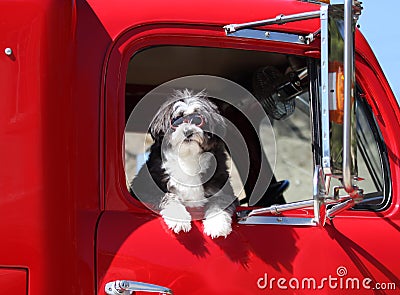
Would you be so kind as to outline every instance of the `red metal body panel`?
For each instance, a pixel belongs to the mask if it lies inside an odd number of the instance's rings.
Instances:
[[[0,105],[1,112],[0,121],[0,219],[0,233],[3,237],[0,252],[0,265],[7,267],[15,266],[27,268],[29,272],[28,294],[46,294],[56,292],[60,294],[94,294],[94,260],[95,226],[100,211],[99,202],[101,189],[100,182],[100,99],[101,71],[106,49],[104,45],[101,51],[90,55],[91,48],[84,44],[87,32],[90,28],[77,19],[77,5],[72,1],[0,1],[1,25],[0,90],[1,94]],[[80,18],[88,19],[84,4],[79,10]],[[10,57],[3,53],[6,47],[12,48],[13,53]],[[82,56],[76,52],[79,46]],[[101,47],[101,39],[97,44]]]
[[[136,51],[149,46],[163,44],[208,46],[275,51],[301,55],[319,48],[252,41],[236,42],[224,36],[221,25],[268,18],[283,13],[287,14],[315,10],[319,6],[292,0],[254,1],[130,1],[126,0],[102,1],[21,0],[17,1],[0,1],[0,111],[0,234],[3,238],[0,248],[0,276],[4,273],[12,279],[0,280],[0,291],[11,287],[15,294],[104,294],[104,283],[118,279],[142,280],[172,287],[179,294],[242,294],[267,293],[268,289],[259,288],[256,282],[264,283],[263,276],[282,278],[315,276],[321,278],[335,273],[339,266],[344,266],[353,277],[370,277],[378,282],[394,282],[400,287],[400,268],[396,254],[400,244],[399,183],[400,169],[399,108],[387,82],[371,50],[361,35],[357,35],[357,77],[376,116],[388,149],[392,182],[392,205],[384,212],[345,212],[326,227],[234,226],[234,233],[225,240],[211,240],[203,236],[200,229],[183,236],[174,236],[163,227],[160,218],[150,214],[130,197],[126,189],[121,153],[124,124],[124,81],[128,60]],[[319,27],[318,19],[275,27],[290,32],[313,32]],[[383,294],[376,291],[358,290],[355,294]],[[3,48],[12,48],[12,56],[3,54]],[[291,294],[287,291],[274,289],[274,293]],[[332,294],[343,294],[343,290],[330,290]],[[296,294],[307,294],[311,292],[297,290]]]
[[[27,294],[27,288],[28,276],[27,271],[26,269],[22,269],[14,268],[13,269],[7,268],[0,268],[0,286],[2,286],[3,290],[11,290],[17,294]]]
[[[176,236],[164,226],[162,219],[154,216],[111,212],[105,214],[100,223],[99,245],[101,245],[98,265],[100,274],[106,273],[99,281],[99,295],[107,282],[118,279],[137,279],[170,287],[177,294],[312,294],[382,294],[375,290],[367,290],[361,287],[347,290],[343,287],[329,288],[327,282],[323,285],[323,279],[328,277],[340,278],[336,273],[339,267],[345,267],[350,278],[358,278],[361,283],[364,278],[369,278],[375,282],[399,284],[397,260],[389,253],[397,253],[399,225],[380,218],[368,219],[353,218],[340,220],[323,228],[315,227],[296,227],[271,225],[255,226],[247,226],[235,225],[233,232],[227,239],[212,240],[202,234],[201,223],[195,223],[191,233]],[[297,279],[301,284],[302,278],[314,278],[316,282],[315,288],[299,288],[295,291],[289,287],[288,281],[292,279],[294,285]],[[286,289],[279,288],[276,281],[281,278],[287,279]],[[390,291],[383,294],[396,294],[398,291]],[[387,237],[392,237],[390,244]],[[368,232],[360,229],[368,228]]]
[[[309,11],[318,10],[319,6],[298,1],[286,0],[271,0],[267,2],[260,0],[254,0],[249,3],[245,3],[242,1],[220,1],[216,2],[211,0],[201,1],[182,2],[170,3],[156,0],[148,1],[135,1],[119,0],[113,1],[112,5],[106,0],[89,0],[88,2],[102,23],[109,36],[114,40],[121,34],[127,30],[144,24],[165,23],[210,25],[219,26],[231,23],[237,23],[270,18],[282,14],[294,14]],[[319,21],[313,20],[308,20],[296,24],[290,23],[284,25],[285,31],[292,32],[308,32],[312,28],[317,29],[319,26]]]
[[[371,49],[365,39],[361,34],[356,34],[357,53],[356,74],[357,79],[362,86],[369,104],[373,110],[386,144],[390,164],[392,183],[392,206],[386,212],[388,216],[399,218],[398,214],[400,187],[400,169],[400,143],[397,135],[400,125],[400,112],[398,104],[378,62]]]

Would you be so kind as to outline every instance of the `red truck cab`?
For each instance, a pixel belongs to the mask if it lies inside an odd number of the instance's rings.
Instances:
[[[342,14],[329,8],[342,4],[295,0],[247,1],[188,1],[23,0],[0,2],[0,93],[0,164],[0,233],[3,237],[0,250],[0,293],[27,294],[145,294],[149,292],[188,294],[397,294],[400,287],[400,266],[397,259],[400,242],[399,183],[400,163],[400,109],[376,58],[362,34],[356,28],[353,54],[355,67],[351,96],[347,101],[352,105],[349,143],[342,136],[344,126],[341,102],[334,93],[349,84],[340,84],[344,69],[332,52],[343,49]],[[200,221],[194,221],[191,232],[175,234],[164,225],[161,217],[131,195],[127,184],[138,169],[140,156],[146,153],[148,121],[164,98],[158,95],[176,87],[205,89],[216,97],[223,87],[233,89],[234,96],[222,113],[238,128],[249,148],[241,154],[232,154],[232,166],[240,167],[241,158],[248,158],[250,164],[245,178],[240,168],[232,178],[241,201],[232,225],[232,233],[225,238],[212,239],[203,234]],[[265,118],[257,119],[253,130],[248,129],[236,112],[252,114],[257,103],[265,110]],[[272,178],[285,184],[283,195],[286,204],[275,205],[267,185]],[[358,151],[349,165],[349,178],[341,168],[346,143],[349,151]],[[266,183],[261,176],[269,166],[274,171]],[[271,97],[280,102],[272,108],[266,104]],[[359,3],[353,3],[355,16],[359,12]],[[139,108],[144,101],[150,109]]]

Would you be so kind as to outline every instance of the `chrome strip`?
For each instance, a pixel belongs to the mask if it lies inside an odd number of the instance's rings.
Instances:
[[[330,174],[330,145],[329,122],[329,60],[328,25],[328,5],[323,5],[320,10],[321,14],[320,18],[321,22],[321,88],[322,92],[321,99],[321,113],[322,151],[322,162],[321,164],[325,174]]]
[[[252,216],[238,221],[239,224],[248,225],[289,225],[294,226],[292,225],[303,226],[316,226],[316,223],[315,223],[313,218],[295,217],[270,216]]]
[[[306,44],[307,40],[305,36],[301,36],[301,35],[269,31],[265,31],[253,29],[244,29],[239,31],[235,31],[231,33],[227,33],[227,36],[256,39],[283,42],[301,44]]]

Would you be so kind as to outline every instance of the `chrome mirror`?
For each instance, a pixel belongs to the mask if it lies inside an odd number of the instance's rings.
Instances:
[[[326,177],[334,177],[340,179],[346,192],[352,194],[354,190],[353,185],[353,179],[357,177],[356,135],[355,104],[354,96],[355,80],[354,47],[354,39],[355,25],[361,10],[360,2],[352,0],[346,0],[339,4],[328,5],[321,8],[326,14],[321,20],[321,118],[322,140],[322,159],[321,164]]]

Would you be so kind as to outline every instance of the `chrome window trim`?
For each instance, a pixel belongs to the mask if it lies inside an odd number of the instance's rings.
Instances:
[[[268,41],[273,41],[289,43],[302,44],[307,44],[307,37],[302,35],[286,33],[273,31],[269,31],[252,29],[244,29],[242,30],[233,32],[228,34],[228,36],[235,37],[261,40]]]

